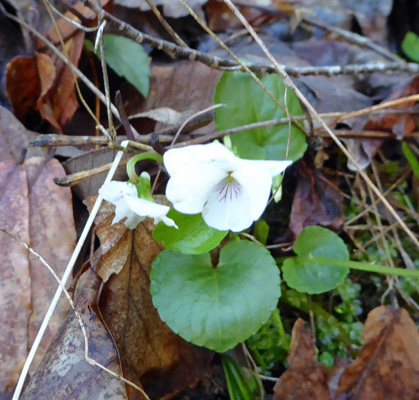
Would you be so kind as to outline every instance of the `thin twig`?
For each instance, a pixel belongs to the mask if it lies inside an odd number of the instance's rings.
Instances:
[[[146,0],[146,1],[148,5],[164,28],[178,45],[184,47],[189,48],[189,47],[183,40],[173,29],[170,25],[162,15],[158,9],[151,0]]]
[[[142,42],[146,43],[152,47],[164,51],[170,55],[175,57],[199,61],[211,68],[225,71],[246,70],[241,64],[233,60],[229,60],[214,56],[211,56],[203,52],[179,46],[171,42],[160,39],[147,34],[133,27],[102,9],[90,0],[86,0],[86,4],[97,14],[101,13],[104,19],[115,25],[129,37],[138,42]],[[324,75],[329,76],[343,74],[354,74],[390,71],[403,71],[413,73],[419,72],[419,65],[414,63],[408,63],[401,61],[393,62],[381,62],[343,66],[336,65],[317,67],[292,67],[280,64],[281,69],[285,71],[288,75],[296,77],[308,75]],[[256,73],[273,73],[277,71],[273,64],[248,63],[242,63],[245,67]]]

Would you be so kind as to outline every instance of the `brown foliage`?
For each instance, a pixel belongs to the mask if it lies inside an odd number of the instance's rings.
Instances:
[[[95,264],[99,274],[107,281],[103,288],[100,300],[100,308],[104,319],[115,339],[121,359],[123,370],[126,377],[136,383],[141,383],[149,396],[153,399],[168,399],[181,390],[195,383],[205,371],[212,357],[212,351],[190,344],[171,331],[160,319],[151,299],[149,275],[152,261],[163,247],[150,236],[154,225],[148,220],[140,224],[134,231],[128,230],[122,222],[111,226],[113,215],[113,206],[105,202],[96,219],[97,233],[101,241],[101,247],[98,259]],[[137,392],[129,389],[129,399],[140,398]]]
[[[62,168],[56,159],[46,162],[40,158],[31,158],[22,165],[17,166],[13,160],[5,161],[0,164],[0,180],[1,194],[0,225],[40,252],[45,260],[53,267],[57,274],[61,275],[72,252],[76,236],[72,212],[71,193],[69,189],[56,186],[52,180],[54,176],[64,176]],[[3,356],[0,360],[1,378],[1,387],[5,396],[13,390],[30,347],[39,328],[42,319],[56,290],[57,284],[55,280],[37,258],[29,254],[23,247],[1,232],[0,241],[2,260],[0,267],[2,278],[0,282],[0,302],[2,309],[0,316],[0,348]],[[61,324],[64,308],[60,308],[50,323],[33,364],[35,368]]]

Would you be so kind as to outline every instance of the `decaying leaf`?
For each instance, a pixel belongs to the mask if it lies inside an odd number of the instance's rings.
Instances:
[[[40,253],[60,277],[74,248],[76,236],[72,211],[71,193],[69,189],[56,186],[53,182],[53,177],[65,174],[57,160],[46,161],[41,158],[31,158],[18,167],[12,159],[0,164],[1,207],[0,212],[0,226],[13,233]],[[24,248],[1,232],[0,241],[2,260],[0,271],[2,278],[0,282],[0,302],[2,309],[0,316],[0,347],[2,356],[0,360],[0,386],[7,394],[12,391],[16,383],[30,347],[57,287],[55,280],[37,258],[28,254]],[[48,327],[32,367],[36,367],[62,322],[65,309],[60,306],[55,314]]]
[[[371,311],[368,315],[362,336],[363,340],[363,346],[358,357],[353,364],[347,367],[339,381],[338,392],[336,398],[341,398],[361,400],[384,400],[415,399],[419,398],[419,336],[417,328],[405,309],[393,309],[387,306],[381,306]],[[344,393],[347,397],[338,397]]]
[[[309,331],[304,326],[304,320],[298,319],[293,328],[290,354],[287,359],[289,364],[289,368],[279,379],[275,385],[274,390],[275,392],[273,400],[300,400],[304,399],[317,400],[330,400],[330,393],[328,385],[328,376],[326,368],[324,365],[316,361],[316,353],[314,343]]]
[[[34,139],[37,135],[36,133],[28,130],[22,124],[10,111],[3,107],[0,107],[0,160],[4,161],[9,159],[18,160],[22,154],[22,150],[27,147],[28,143]],[[40,148],[30,148],[26,155],[27,157],[40,156],[44,153]]]
[[[320,225],[338,231],[343,228],[344,218],[342,199],[343,199],[337,188],[327,179],[321,171],[316,169],[312,170],[303,162],[298,165],[300,173],[296,191],[293,201],[289,227],[295,237],[298,237],[304,227],[311,225]]]
[[[160,319],[151,301],[149,275],[152,261],[163,247],[151,237],[153,226],[151,221],[147,220],[139,224],[136,230],[128,230],[122,222],[111,226],[113,215],[113,207],[105,203],[96,219],[97,233],[101,241],[101,251],[96,267],[100,275],[108,279],[103,288],[100,300],[101,311],[107,325],[114,336],[121,358],[124,373],[128,379],[141,383],[151,399],[168,399],[181,390],[195,383],[205,371],[212,357],[211,351],[188,343],[172,332]],[[129,393],[129,399],[135,399],[135,393]]]
[[[0,397],[9,398],[16,384],[27,354],[27,325],[31,310],[31,299],[29,261],[28,252],[19,244],[3,233],[0,233],[0,246],[2,257],[0,271],[1,275],[0,286],[0,302],[2,311],[0,315]],[[26,170],[22,167],[14,169],[15,164],[12,160],[0,163],[0,185],[2,189],[0,216],[0,225],[10,232],[18,236],[26,243],[30,242],[29,233],[29,216],[28,193]],[[9,183],[13,178],[13,184]]]
[[[127,399],[125,383],[97,366],[89,364],[85,359],[84,346],[85,342],[81,328],[74,312],[70,312],[57,335],[54,339],[47,353],[22,396],[22,400],[55,399],[55,400],[74,399],[83,400],[87,399],[96,400],[108,398],[117,399]],[[97,362],[118,374],[121,374],[117,351],[112,338],[103,324],[95,309],[101,280],[92,269],[88,269],[81,276],[78,281],[74,300],[76,307],[80,314],[87,332],[89,343],[89,356]]]

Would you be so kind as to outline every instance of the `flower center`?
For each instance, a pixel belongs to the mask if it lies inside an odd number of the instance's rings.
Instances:
[[[224,179],[217,185],[215,189],[218,194],[218,202],[226,201],[230,201],[239,198],[242,194],[242,187],[231,175],[233,171],[228,172],[228,176]]]

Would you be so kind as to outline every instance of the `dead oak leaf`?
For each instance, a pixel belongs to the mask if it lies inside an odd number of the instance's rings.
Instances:
[[[419,336],[417,328],[405,309],[393,309],[387,306],[380,306],[369,313],[363,330],[363,346],[358,357],[353,364],[347,367],[339,381],[338,390],[335,399],[380,400],[419,399]]]
[[[54,269],[58,275],[62,274],[73,250],[76,237],[72,209],[71,193],[69,189],[56,186],[53,182],[53,177],[65,174],[57,160],[46,161],[42,158],[37,157],[27,160],[24,164],[18,165],[12,160],[0,162],[0,182],[1,192],[0,225],[37,250]],[[1,306],[0,321],[0,399],[11,393],[17,381],[28,352],[51,300],[56,290],[57,284],[55,280],[37,258],[31,255],[20,245],[1,232],[0,245],[2,260],[0,267],[0,302]],[[32,367],[36,367],[62,322],[64,309],[59,306],[47,329]]]
[[[324,365],[316,361],[316,354],[314,342],[309,332],[304,326],[304,320],[298,319],[293,327],[290,353],[287,359],[289,366],[288,370],[280,377],[275,385],[274,390],[275,394],[273,400],[299,400],[303,399],[318,400],[330,400],[330,393],[328,385],[328,376],[326,368]]]
[[[101,242],[101,248],[96,261],[96,268],[103,277],[108,278],[103,288],[100,300],[100,310],[107,325],[114,336],[120,355],[125,376],[136,383],[141,383],[151,399],[168,399],[185,388],[194,384],[205,371],[212,357],[212,352],[187,342],[171,331],[160,318],[152,303],[149,276],[151,265],[156,256],[163,248],[151,235],[154,225],[147,219],[138,225],[135,230],[128,230],[122,222],[111,226],[113,215],[113,206],[105,202],[96,219],[96,229]],[[141,398],[138,394],[128,388],[129,399]]]
[[[52,343],[35,374],[22,396],[22,400],[52,399],[59,400],[71,399],[78,400],[96,400],[108,398],[124,400],[127,396],[124,382],[95,365],[91,365],[84,359],[85,339],[75,313],[71,311]],[[76,307],[79,312],[87,332],[89,343],[89,357],[116,373],[121,374],[117,351],[111,336],[95,310],[101,281],[93,269],[89,269],[78,279],[74,300]]]

